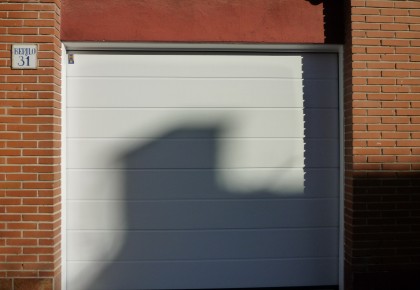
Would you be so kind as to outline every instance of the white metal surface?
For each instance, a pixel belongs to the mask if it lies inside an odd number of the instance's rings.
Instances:
[[[75,55],[75,65],[68,65],[68,167],[67,171],[68,187],[68,289],[140,289],[298,286],[338,284],[339,158],[337,60],[334,54],[286,54],[282,55]]]

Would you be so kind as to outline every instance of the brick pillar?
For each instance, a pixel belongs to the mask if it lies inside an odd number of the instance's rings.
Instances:
[[[61,70],[60,57],[61,53],[60,32],[60,0],[2,0],[0,6],[0,132],[0,217],[0,289],[26,290],[51,289],[60,290],[61,260],[60,244],[61,220],[60,180],[61,114],[60,94]],[[38,68],[34,70],[11,70],[11,47],[12,43],[34,43],[38,45]]]
[[[352,271],[352,258],[353,236],[352,232],[353,216],[353,147],[353,132],[352,109],[353,90],[352,89],[352,74],[353,70],[352,65],[352,57],[353,51],[351,29],[351,8],[350,1],[347,1],[345,8],[345,31],[343,67],[344,69],[343,73],[344,101],[343,107],[344,113],[344,169],[345,173],[344,178],[344,280],[345,290],[351,290],[352,282],[351,283]]]
[[[346,290],[420,289],[420,111],[420,1],[370,0],[351,0],[351,19],[347,25],[345,94],[346,102],[346,163],[345,256]]]

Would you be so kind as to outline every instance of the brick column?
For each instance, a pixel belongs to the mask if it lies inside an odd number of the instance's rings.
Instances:
[[[345,96],[346,96],[346,159],[345,236],[346,290],[420,289],[420,114],[420,1],[370,0],[351,0],[351,18],[347,27]]]
[[[61,218],[60,181],[61,113],[60,94],[61,70],[60,57],[61,53],[60,32],[60,0],[3,0],[0,4],[0,124],[1,131],[0,144],[0,242],[0,289],[26,290],[49,289],[60,289],[61,260],[60,244]],[[11,47],[12,43],[38,43],[38,70],[11,70]]]

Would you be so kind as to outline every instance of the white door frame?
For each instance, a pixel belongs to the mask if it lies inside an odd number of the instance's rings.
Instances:
[[[61,164],[62,180],[61,186],[62,216],[61,238],[62,272],[62,289],[66,290],[66,266],[67,260],[66,237],[67,224],[66,211],[67,207],[66,200],[66,127],[66,80],[67,76],[66,72],[68,61],[68,56],[74,54],[104,53],[109,52],[117,53],[162,52],[183,52],[181,53],[196,52],[203,53],[207,52],[212,53],[216,52],[221,53],[225,52],[250,53],[335,53],[338,57],[338,68],[339,126],[340,130],[339,135],[340,152],[339,161],[340,171],[339,192],[339,282],[339,289],[344,290],[344,103],[343,80],[344,69],[343,68],[343,45],[307,44],[247,44],[201,43],[150,43],[146,42],[142,43],[132,42],[64,42],[62,49],[62,136]]]

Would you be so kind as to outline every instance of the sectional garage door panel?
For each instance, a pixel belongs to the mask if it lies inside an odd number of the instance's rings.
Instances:
[[[225,228],[230,229],[242,229],[301,228],[309,228],[334,227],[338,226],[338,222],[335,218],[338,214],[336,209],[337,199],[309,199],[303,200],[295,199],[277,200],[268,201],[262,200],[231,200],[169,201],[130,201],[129,205],[122,201],[94,201],[94,206],[90,202],[72,201],[69,205],[69,210],[78,211],[78,215],[72,216],[68,223],[68,229],[75,230],[122,230],[126,229],[139,230],[212,230]],[[126,214],[122,216],[116,209],[124,208]],[[295,207],[300,207],[303,212],[296,212]],[[91,215],[96,216],[98,219],[88,219]],[[264,211],[257,210],[264,207]],[[152,220],[151,217],[159,217]]]
[[[304,109],[304,120],[302,120],[302,112],[291,108],[277,109],[268,109],[150,109],[104,109],[98,110],[76,109],[69,109],[67,115],[69,122],[68,137],[137,138],[160,138],[164,129],[161,124],[161,120],[168,120],[166,131],[176,124],[180,127],[189,127],[193,119],[195,126],[217,126],[221,128],[218,137],[233,138],[265,138],[269,137],[294,138],[298,137],[315,138],[338,138],[338,126],[337,122],[326,123],[324,119],[337,119],[337,108],[319,109]],[[193,138],[198,137],[196,132],[190,131],[178,137]],[[290,123],[303,127],[305,122],[305,133],[297,130]],[[136,123],[136,126],[125,126],[129,123]]]
[[[67,66],[67,286],[69,290],[108,289],[174,289],[311,286],[338,284],[339,182],[339,140],[337,82],[337,60],[335,54],[172,54],[76,54],[75,63]]]
[[[249,140],[237,139],[219,140],[218,146],[213,141],[201,139],[176,140],[164,138],[150,146],[150,140],[143,139],[132,140],[99,139],[79,140],[73,139],[68,142],[68,154],[73,157],[67,161],[69,168],[124,169],[173,169],[177,168],[184,169],[211,169],[216,167],[220,169],[233,168],[282,168],[286,167],[295,168],[303,168],[305,161],[309,167],[338,167],[338,141],[330,139],[324,140],[317,139],[309,140],[305,146],[307,151],[304,157],[304,144],[298,140],[290,139],[255,139]],[[146,146],[150,154],[144,154],[144,152],[136,152],[134,148]],[[130,152],[125,155],[116,153],[112,155],[106,153],[120,151]],[[215,150],[221,151],[220,155],[226,158],[216,159]],[[276,155],[280,150],[287,153]]]
[[[116,262],[111,264],[104,262],[77,262],[68,264],[68,279],[73,281],[72,289],[79,290],[89,289],[94,290],[105,289],[109,290],[122,289],[153,289],[158,281],[161,289],[209,289],[226,288],[277,287],[281,285],[299,286],[303,285],[327,285],[336,280],[337,264],[334,258],[323,259],[314,258],[310,259],[284,259],[280,260],[274,259],[254,260],[223,260],[186,261],[176,262],[172,261],[142,262],[135,263],[129,262]],[[92,276],[96,276],[96,283],[92,285],[86,283]]]
[[[337,184],[330,181],[340,179],[337,170],[333,168],[323,169],[274,169],[218,169],[210,175],[207,170],[160,170],[156,171],[132,170],[128,171],[116,170],[68,170],[67,176],[68,180],[67,194],[70,200],[118,200],[122,199],[129,200],[158,200],[173,199],[176,195],[176,199],[194,199],[198,200],[214,198],[219,199],[228,199],[233,197],[225,194],[225,190],[220,190],[214,182],[213,176],[222,171],[224,176],[244,176],[248,182],[244,186],[250,191],[259,186],[258,181],[264,182],[264,176],[277,176],[266,189],[259,192],[257,196],[251,196],[247,194],[235,194],[235,199],[269,198],[292,197],[296,192],[305,193],[298,198],[332,197],[336,198],[338,189]],[[135,180],[143,186],[139,187],[132,183],[124,185],[124,180]],[[303,189],[297,188],[295,184],[305,185]],[[165,180],[164,184],[160,180]]]
[[[76,62],[76,66],[68,67],[68,77],[134,77],[138,78],[142,77],[155,78],[188,78],[192,79],[201,78],[282,78],[287,79],[289,78],[302,79],[302,59],[300,55],[273,55],[269,56],[261,55],[205,55],[201,54],[195,55],[184,55],[180,54],[168,55],[139,55],[125,54],[109,56],[110,55],[77,55]],[[331,77],[331,72],[335,74],[334,67],[334,55],[322,56],[331,61],[327,61],[318,68],[307,69],[312,78],[318,78],[323,75]],[[315,54],[308,54],[306,61],[314,62],[313,58],[320,58]]]
[[[69,250],[69,255],[78,261],[107,260],[116,259],[116,261],[145,261],[174,260],[195,260],[242,259],[259,259],[292,258],[323,257],[331,255],[331,251],[337,251],[337,240],[332,229],[298,231],[294,229],[278,229],[262,231],[249,230],[213,231],[178,231],[174,233],[166,231],[135,232],[131,234],[129,241],[125,244],[123,254],[116,257],[112,257],[112,252],[98,253],[94,247],[84,247],[82,246],[95,240],[100,248],[112,248],[113,233],[104,231],[93,233],[76,232],[69,237],[72,246]],[[288,242],[291,238],[298,241],[292,245]],[[238,239],[242,241],[241,246],[237,244]],[[265,241],[262,248],[261,241]],[[142,250],[138,249],[141,244]],[[267,248],[272,249],[267,252]]]
[[[302,107],[302,98],[298,97],[302,94],[301,79],[296,79],[265,78],[252,79],[246,78],[210,79],[196,78],[191,83],[191,79],[179,78],[175,79],[169,78],[153,78],[133,77],[117,80],[111,77],[76,77],[68,80],[69,94],[75,95],[75,99],[69,100],[68,107],[89,107],[118,108],[122,106],[133,107],[152,107],[156,108],[169,107],[183,108],[188,107],[206,108],[213,107],[238,107],[242,108],[253,107]],[[315,78],[304,80],[304,90],[313,93],[313,98],[305,100],[305,107],[309,108],[322,106],[338,108],[338,101],[335,97],[337,90],[337,79],[323,79]],[[121,91],[115,86],[115,82],[121,83],[122,87],[131,87],[130,91]],[[219,85],[227,82],[234,85],[227,90]],[[140,98],[136,96],[146,94],[149,98]],[[259,94],[262,90],[266,91],[264,95]],[[87,88],[81,90],[80,85]],[[119,98],[114,98],[117,93]],[[259,96],[256,100],[255,95]]]

